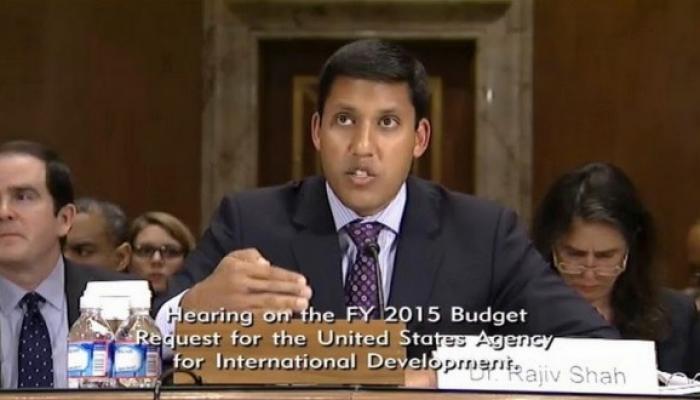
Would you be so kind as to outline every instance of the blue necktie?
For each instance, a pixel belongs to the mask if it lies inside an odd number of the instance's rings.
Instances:
[[[358,306],[366,310],[375,307],[372,316],[379,316],[379,297],[378,285],[382,283],[377,281],[377,270],[376,260],[370,255],[366,251],[367,246],[372,244],[376,245],[378,240],[378,236],[383,227],[381,223],[376,222],[364,223],[358,221],[347,224],[345,228],[357,249],[357,253],[356,258],[347,275],[345,286],[345,300],[346,306]]]
[[[45,321],[38,307],[46,301],[40,294],[32,292],[25,295],[20,302],[20,306],[25,310],[20,333],[18,352],[18,388],[30,388],[53,387],[53,365],[51,343],[48,329]]]

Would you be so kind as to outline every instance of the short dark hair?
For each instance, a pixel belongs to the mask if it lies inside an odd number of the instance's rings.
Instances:
[[[122,209],[114,203],[107,201],[89,197],[83,197],[76,200],[75,204],[78,213],[91,213],[98,212],[103,216],[106,222],[109,236],[115,246],[121,245],[123,243],[128,241],[128,220],[126,215]]]
[[[341,47],[326,61],[319,75],[319,85],[317,103],[317,112],[322,116],[326,100],[334,81],[339,77],[346,77],[392,83],[408,83],[411,99],[416,115],[415,126],[422,119],[427,117],[429,95],[426,71],[422,63],[397,44],[377,39],[366,39],[352,42]]]
[[[552,247],[570,228],[575,218],[588,222],[601,222],[616,227],[625,238],[628,248],[627,268],[616,280],[611,297],[611,303],[614,313],[614,324],[625,338],[635,338],[657,340],[667,333],[668,321],[664,315],[660,303],[653,266],[656,234],[652,216],[643,204],[633,183],[621,169],[613,165],[604,163],[589,163],[562,176],[551,186],[537,210],[533,223],[533,240],[538,250],[552,262]]]
[[[43,145],[35,142],[18,140],[4,143],[0,147],[0,155],[11,154],[25,155],[33,157],[45,163],[46,179],[46,185],[53,200],[54,208],[56,215],[60,209],[74,201],[74,191],[70,169],[57,154],[57,153]]]

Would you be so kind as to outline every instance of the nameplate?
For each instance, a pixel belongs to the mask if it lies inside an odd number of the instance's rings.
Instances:
[[[459,365],[453,360],[480,359],[506,359],[513,360],[501,368],[485,369],[481,368],[438,370],[438,387],[442,389],[475,389],[484,390],[627,394],[658,394],[657,373],[654,345],[652,341],[569,338],[555,338],[549,347],[517,345],[516,335],[512,335],[514,346],[505,346],[497,350],[492,346],[479,344],[483,341],[477,336],[468,336],[461,347],[442,346],[437,348],[434,356],[441,360],[450,360],[453,365]]]

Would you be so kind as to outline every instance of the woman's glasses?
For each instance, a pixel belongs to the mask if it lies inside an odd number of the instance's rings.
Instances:
[[[554,265],[561,274],[572,276],[579,276],[583,275],[585,271],[592,271],[596,277],[605,278],[615,277],[622,273],[626,268],[628,256],[628,252],[626,252],[622,262],[616,265],[606,265],[603,263],[599,263],[594,266],[590,266],[574,263],[560,261],[555,249],[552,250]]]
[[[170,245],[156,246],[145,244],[145,245],[134,246],[134,255],[143,258],[152,258],[157,251],[163,259],[171,259],[175,258],[182,257],[185,253],[183,249],[175,246]]]

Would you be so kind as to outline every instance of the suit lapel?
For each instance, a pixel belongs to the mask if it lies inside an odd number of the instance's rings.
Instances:
[[[293,251],[300,271],[308,280],[313,289],[312,305],[317,309],[325,311],[332,311],[338,315],[345,315],[342,279],[341,256],[338,237],[325,190],[325,181],[317,177],[309,179],[302,184],[293,218],[294,222],[299,230],[292,243]]]
[[[79,300],[86,285],[89,278],[86,273],[82,273],[67,260],[64,257],[65,271],[65,291],[68,308],[68,327],[70,328],[80,315],[79,304]]]
[[[436,189],[410,176],[407,182],[407,201],[398,238],[398,243],[392,280],[389,304],[394,306],[419,305],[425,305],[429,298],[436,274],[441,264],[442,256],[439,236],[440,220],[438,209],[439,194]]]

